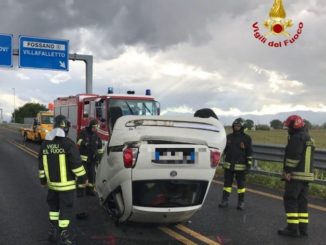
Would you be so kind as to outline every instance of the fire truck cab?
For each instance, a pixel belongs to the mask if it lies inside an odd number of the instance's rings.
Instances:
[[[99,135],[103,142],[107,143],[108,141],[114,125],[117,119],[122,116],[129,115],[159,115],[160,111],[159,103],[150,95],[150,91],[147,90],[145,95],[135,95],[133,91],[128,91],[127,94],[114,94],[112,89],[108,89],[108,94],[103,95],[91,94],[79,94],[75,96],[61,97],[57,98],[54,102],[54,116],[61,115],[59,114],[66,116],[71,123],[71,127],[69,133],[69,137],[76,142],[77,136],[82,129],[88,126],[90,120],[97,119],[99,123],[98,135]]]

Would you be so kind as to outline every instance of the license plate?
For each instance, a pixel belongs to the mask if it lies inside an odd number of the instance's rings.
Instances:
[[[194,148],[156,148],[155,151],[154,158],[151,162],[162,164],[191,164],[195,163],[196,159],[196,156]]]

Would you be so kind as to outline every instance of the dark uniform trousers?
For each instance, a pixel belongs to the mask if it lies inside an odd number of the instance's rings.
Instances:
[[[86,171],[89,183],[88,184],[89,187],[94,187],[95,181],[95,168],[96,158],[95,160],[93,156],[88,156],[89,161],[82,161],[83,164]]]
[[[244,201],[245,187],[245,175],[246,175],[245,171],[235,171],[227,169],[224,169],[224,181],[223,196],[223,200],[228,200],[229,197],[231,192],[232,192],[232,185],[234,176],[237,182],[238,191],[238,200],[239,202],[243,202]]]
[[[52,223],[57,226],[58,224],[61,229],[63,229],[69,226],[71,219],[72,221],[73,211],[73,207],[75,192],[75,190],[63,191],[55,191],[50,189],[49,188],[47,197],[47,201],[49,208],[49,216],[51,223]]]
[[[290,228],[292,226],[294,227],[299,225],[300,231],[306,231],[309,219],[308,214],[308,201],[307,199],[308,195],[309,183],[304,181],[296,180],[292,180],[285,183],[284,204],[285,209],[287,217],[287,222]]]

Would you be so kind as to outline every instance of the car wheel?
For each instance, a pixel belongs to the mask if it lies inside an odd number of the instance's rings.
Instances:
[[[120,218],[122,214],[121,215],[118,209],[115,201],[114,200],[112,192],[109,197],[105,203],[104,204],[104,208],[107,213],[113,220],[116,225],[120,224],[119,223],[119,218]]]

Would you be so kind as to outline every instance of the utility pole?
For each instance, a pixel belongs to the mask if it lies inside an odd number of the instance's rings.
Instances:
[[[15,118],[16,120],[15,113],[15,88],[11,88],[13,89],[14,99],[14,106],[13,119],[14,124],[16,122]]]
[[[0,108],[0,123],[4,122],[3,121],[3,110],[4,109]]]

